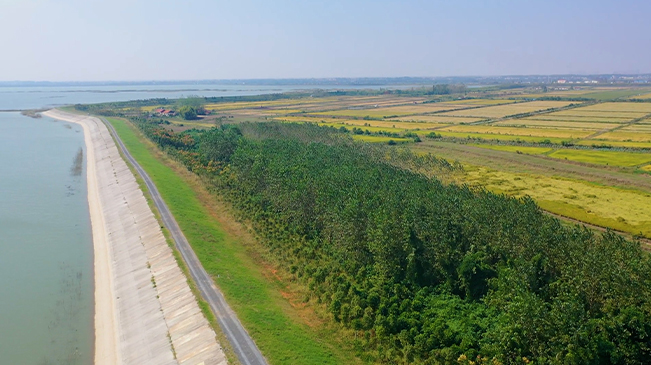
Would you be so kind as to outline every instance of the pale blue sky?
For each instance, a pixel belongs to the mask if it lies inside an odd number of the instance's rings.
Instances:
[[[0,81],[18,80],[80,81],[343,77],[440,76],[573,73],[651,73],[651,1],[556,1],[495,0],[491,1],[353,1],[297,1],[121,0],[105,1],[83,0],[0,0]]]

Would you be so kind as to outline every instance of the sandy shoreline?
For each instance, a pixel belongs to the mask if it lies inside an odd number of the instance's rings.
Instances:
[[[226,364],[225,357],[187,284],[187,280],[180,270],[153,214],[133,175],[121,157],[106,127],[99,119],[55,110],[51,110],[42,114],[52,118],[80,124],[83,128],[87,154],[87,178],[89,210],[91,219],[94,254],[95,296],[95,326],[94,364]]]

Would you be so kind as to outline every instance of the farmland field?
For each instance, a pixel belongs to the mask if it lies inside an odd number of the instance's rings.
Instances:
[[[501,99],[463,99],[461,100],[456,100],[445,102],[439,103],[441,104],[464,105],[474,105],[479,106],[484,105],[488,106],[492,105],[511,104],[516,102],[515,100]]]
[[[491,106],[480,108],[464,110],[459,110],[441,114],[443,115],[475,117],[498,118],[525,113],[529,113],[554,108],[559,108],[567,106],[571,104],[571,102],[554,101],[534,101],[530,102],[525,102],[521,103],[495,106]]]
[[[404,122],[391,120],[385,121],[372,120],[354,119],[343,119],[304,117],[292,117],[282,117],[273,119],[275,120],[286,122],[292,122],[307,123],[347,125],[352,127],[355,126],[362,128],[369,127],[374,127],[398,129],[419,129],[423,130],[435,128],[440,128],[446,126],[447,124],[421,122]]]
[[[600,135],[595,139],[604,140],[620,141],[631,142],[651,142],[651,133],[645,133],[630,131],[631,132],[626,132],[619,130],[615,131],[606,133]]]
[[[597,146],[604,145],[615,147],[630,148],[640,148],[651,149],[651,142],[635,142],[615,141],[598,139],[602,137],[600,136],[593,139],[588,139],[575,142],[575,144],[583,146],[593,146],[593,145]]]
[[[649,194],[628,190],[600,186],[575,180],[526,174],[515,174],[486,169],[479,167],[467,166],[467,174],[464,178],[469,184],[484,187],[491,191],[518,197],[528,195],[542,203],[542,207],[557,214],[584,221],[592,222],[605,226],[636,234],[642,232],[651,238],[651,210],[647,209],[651,202],[651,198]]]
[[[651,133],[651,124],[647,124],[637,123],[636,124],[632,124],[627,126],[620,129],[623,132],[627,132],[631,131],[634,132]]]
[[[616,128],[622,124],[610,123],[581,122],[565,121],[541,120],[530,118],[524,118],[522,119],[514,119],[501,121],[493,123],[490,125],[501,126],[521,126],[530,127],[549,128],[572,129],[597,130]]]
[[[601,114],[587,115],[572,115],[562,114],[558,113],[553,113],[538,115],[536,115],[526,118],[532,120],[548,120],[552,121],[585,122],[595,122],[618,123],[625,123],[633,119],[638,116],[630,117],[608,117]]]
[[[586,93],[582,95],[583,97],[596,99],[597,100],[611,100],[630,97],[634,95],[639,94],[640,90],[619,89],[621,90],[608,90],[593,92]]]
[[[604,227],[608,227],[634,234],[641,232],[647,237],[651,237],[651,211],[644,208],[646,204],[651,204],[651,183],[648,178],[633,174],[607,170],[609,167],[567,165],[564,159],[543,159],[535,155],[539,151],[533,150],[530,155],[513,153],[513,149],[518,150],[525,147],[514,146],[463,145],[444,142],[428,142],[414,145],[414,150],[460,161],[465,167],[464,173],[456,176],[455,181],[485,188],[491,191],[514,196],[531,196],[545,209],[557,214]],[[627,201],[631,201],[630,209]]]
[[[494,134],[482,133],[450,132],[443,130],[437,130],[436,133],[444,137],[464,139],[480,139],[487,140],[510,141],[518,141],[539,143],[540,142],[547,141],[558,144],[571,139],[569,138],[543,137],[538,137],[523,135]]]
[[[438,103],[433,103],[431,104],[419,104],[382,108],[350,109],[338,110],[308,113],[312,115],[327,115],[336,116],[359,117],[384,118],[396,116],[402,116],[416,114],[423,114],[463,108],[468,106],[450,105],[441,105]]]
[[[576,110],[587,111],[597,111],[611,113],[611,112],[634,113],[651,113],[651,103],[620,102],[608,102],[604,103],[600,103],[576,109]]]
[[[645,153],[624,152],[614,151],[592,151],[569,149],[561,149],[555,151],[547,156],[556,158],[588,163],[604,165],[621,166],[626,167],[639,165],[651,162],[651,153]]]
[[[353,139],[366,142],[375,143],[387,143],[391,141],[393,141],[397,143],[406,143],[411,141],[410,139],[402,138],[391,137],[379,136],[357,135],[353,135]]]
[[[435,115],[418,115],[403,117],[394,118],[390,118],[390,120],[409,122],[413,121],[416,122],[427,122],[451,124],[459,124],[464,123],[466,124],[476,122],[486,118],[459,117],[447,116],[443,116],[439,114]]]
[[[475,144],[471,144],[471,146],[495,150],[513,152],[520,152],[525,154],[534,155],[544,154],[553,150],[552,148],[544,147],[534,147],[520,146],[498,145]]]
[[[461,133],[472,133],[495,134],[538,137],[543,137],[566,138],[572,139],[583,138],[593,133],[594,132],[579,130],[557,129],[535,128],[500,127],[488,125],[473,125],[469,126],[465,125],[456,125],[443,128],[442,131]]]

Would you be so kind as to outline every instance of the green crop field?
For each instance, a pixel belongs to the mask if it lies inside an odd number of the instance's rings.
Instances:
[[[583,97],[590,98],[598,100],[612,100],[616,99],[627,98],[640,93],[640,91],[636,89],[631,90],[629,89],[624,89],[620,90],[598,91],[596,92],[586,93],[582,95]]]
[[[603,165],[620,166],[626,167],[640,165],[646,163],[651,162],[651,153],[620,152],[618,151],[592,151],[569,149],[560,149],[548,155],[548,156],[556,158]]]
[[[192,183],[187,181],[157,157],[152,150],[148,149],[136,132],[120,119],[108,118],[129,150],[153,180],[200,260],[203,266],[217,284],[251,336],[272,364],[292,363],[309,364],[339,364],[357,360],[334,341],[332,333],[318,328],[313,328],[304,323],[278,289],[285,287],[265,278],[261,264],[255,261],[238,239],[228,234],[213,216],[205,202],[192,187]]]
[[[634,148],[640,148],[651,149],[651,142],[631,142],[615,141],[599,139],[599,137],[595,138],[596,139],[582,140],[575,143],[575,144],[583,146],[600,146],[604,145],[613,147]]]

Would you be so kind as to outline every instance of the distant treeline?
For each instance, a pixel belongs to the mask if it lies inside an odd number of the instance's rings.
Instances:
[[[233,204],[242,217],[250,221],[275,260],[311,290],[313,299],[326,305],[333,319],[358,334],[352,341],[363,359],[390,364],[534,364],[643,364],[651,358],[651,263],[638,244],[611,233],[597,234],[578,226],[567,226],[544,214],[532,200],[513,198],[454,185],[444,185],[432,176],[431,171],[449,172],[459,167],[430,156],[417,156],[405,150],[357,143],[333,129],[309,125],[277,124],[248,124],[174,133],[156,121],[135,118],[134,122],[148,137],[198,175]]]

